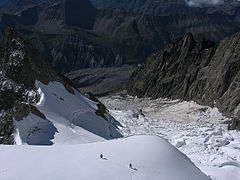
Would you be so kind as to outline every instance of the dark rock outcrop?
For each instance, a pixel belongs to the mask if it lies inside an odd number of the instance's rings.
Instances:
[[[219,45],[216,45],[211,41],[203,39],[197,42],[194,40],[192,34],[189,33],[150,56],[141,67],[136,70],[124,88],[129,94],[141,97],[153,97],[151,98],[165,97],[175,99],[193,100],[199,103],[212,106],[216,105],[225,115],[235,118],[233,126],[239,126],[237,119],[239,119],[240,105],[240,42],[240,33],[235,34],[222,40]]]
[[[2,44],[1,49],[1,65],[2,75],[12,80],[16,83],[20,84],[24,84],[28,88],[33,88],[35,85],[35,80],[38,80],[45,84],[47,84],[51,81],[55,80],[58,81],[58,75],[49,62],[45,60],[45,58],[30,44],[18,36],[18,34],[11,28],[7,28]]]
[[[18,35],[13,29],[7,27],[0,51],[0,144],[13,144],[13,137],[14,125],[13,120],[19,121],[28,116],[30,112],[44,119],[44,115],[42,114],[34,107],[31,104],[38,102],[39,98],[35,84],[35,81],[38,80],[43,83],[47,84],[51,81],[55,81],[62,82],[69,91],[73,93],[73,91],[67,80],[57,73],[52,67],[48,61],[35,49],[28,43],[20,37]]]
[[[43,119],[45,119],[45,116],[33,106],[31,104],[38,102],[39,98],[35,85],[35,81],[38,80],[43,83],[47,84],[51,81],[55,81],[62,82],[66,88],[69,92],[73,93],[71,86],[65,78],[57,73],[52,67],[49,62],[45,60],[41,54],[28,43],[26,41],[19,37],[17,33],[11,28],[7,28],[5,34],[2,45],[0,51],[0,96],[0,144],[13,144],[13,136],[14,126],[13,119],[19,121],[28,116],[30,112],[38,116]]]

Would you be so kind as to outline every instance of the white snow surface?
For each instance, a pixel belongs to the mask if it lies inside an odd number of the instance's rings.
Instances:
[[[121,137],[121,135],[117,129],[118,122],[108,114],[105,114],[108,119],[105,119],[95,114],[97,108],[97,102],[94,102],[82,94],[75,90],[73,95],[67,91],[61,83],[57,82],[50,82],[47,86],[38,81],[36,82],[37,92],[40,96],[40,100],[35,106],[41,113],[45,115],[46,119],[44,119],[32,113],[21,121],[15,121],[16,128],[15,139],[16,143],[22,142],[23,144],[38,145],[65,144],[75,144],[102,141],[109,139]]]
[[[201,106],[193,102],[188,102],[177,100],[159,99],[153,100],[146,98],[136,98],[128,96],[108,96],[99,99],[104,103],[109,110],[111,115],[122,124],[121,132],[125,137],[144,134],[157,135],[167,140],[182,152],[188,156],[203,172],[215,180],[224,180],[228,179],[235,180],[240,180],[240,131],[227,131],[227,125],[222,123],[229,120],[229,119],[221,115],[217,108],[212,108],[205,106]]]
[[[113,140],[102,142],[74,145],[63,145],[47,146],[43,147],[22,145],[23,146],[0,146],[0,174],[1,180],[66,180],[137,180],[158,180],[162,179],[167,180],[206,180],[210,178],[204,174],[190,161],[188,157],[183,154],[166,141],[157,136],[134,136],[128,138]],[[132,163],[132,168],[129,168],[129,163]],[[100,158],[100,154],[103,154],[103,158]]]
[[[240,132],[234,131],[227,131],[227,125],[222,123],[229,120],[220,114],[217,109],[199,105],[193,102],[188,102],[177,100],[159,99],[155,100],[135,98],[128,96],[109,96],[99,99],[111,110],[105,114],[110,123],[95,114],[96,108],[96,102],[91,101],[87,97],[76,91],[74,95],[67,91],[62,84],[55,82],[45,85],[36,81],[40,101],[34,106],[45,115],[47,119],[43,119],[37,115],[31,114],[22,121],[15,121],[16,126],[15,139],[17,146],[8,146],[0,145],[0,180],[36,180],[41,179],[50,180],[54,179],[63,180],[67,179],[72,180],[78,179],[89,180],[156,180],[162,179],[167,180],[203,180],[207,179],[220,180],[240,180]],[[115,129],[116,125],[125,138],[106,141],[106,139],[119,137],[119,132]],[[32,146],[26,144],[39,145],[48,145],[55,144],[52,146]],[[99,158],[102,153],[104,158]],[[129,163],[133,165],[129,169]]]

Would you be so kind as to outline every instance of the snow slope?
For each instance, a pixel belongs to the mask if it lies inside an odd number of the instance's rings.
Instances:
[[[0,174],[1,180],[51,180],[55,179],[60,180],[80,180],[78,179],[87,180],[157,180],[161,179],[168,180],[204,180],[209,178],[204,174],[183,154],[166,141],[157,136],[135,136],[124,139],[110,140],[111,141],[93,143],[76,145],[60,145],[42,147],[21,145],[23,146],[0,146]],[[132,163],[132,169],[128,168],[129,163]],[[102,153],[104,158],[100,160],[100,154]]]
[[[21,121],[15,121],[16,129],[15,141],[18,144],[25,143],[33,145],[69,144],[75,144],[91,142],[102,141],[106,139],[118,138],[123,136],[118,131],[117,127],[119,123],[107,113],[105,113],[106,119],[97,115],[96,112],[98,108],[97,103],[89,99],[74,89],[74,94],[68,92],[62,84],[58,82],[50,82],[47,86],[38,81],[36,81],[36,85],[40,99],[38,103],[34,106],[47,118],[45,119],[32,113]]]
[[[227,125],[222,123],[229,120],[219,113],[217,109],[199,105],[193,102],[188,102],[177,100],[171,101],[167,99],[158,99],[154,100],[120,96],[108,96],[99,99],[110,109],[110,114],[124,126],[120,130],[125,137],[142,134],[148,134],[157,135],[166,139],[182,152],[188,156],[205,174],[209,175],[212,179],[221,180],[231,179],[232,180],[240,180],[240,132],[227,130]],[[142,109],[143,115],[141,114],[140,109]]]

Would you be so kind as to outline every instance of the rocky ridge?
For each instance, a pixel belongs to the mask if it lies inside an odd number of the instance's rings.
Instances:
[[[35,104],[39,101],[39,94],[35,85],[35,81],[38,80],[43,83],[47,84],[51,81],[58,81],[63,83],[69,91],[73,93],[73,91],[71,87],[64,78],[59,75],[52,67],[49,62],[45,60],[41,54],[28,43],[26,41],[19,37],[17,33],[11,28],[7,28],[5,34],[0,51],[0,59],[1,63],[0,70],[0,85],[1,89],[0,94],[0,109],[1,113],[0,120],[0,144],[4,143],[8,144],[12,144],[14,140],[13,137],[14,129],[14,125],[13,121],[14,119],[18,121],[29,115],[30,112],[35,114],[45,119],[45,116],[32,105]]]
[[[239,118],[240,94],[240,82],[239,78],[240,72],[240,53],[240,33],[237,33],[223,40],[216,46],[214,42],[204,39],[195,42],[192,34],[189,33],[178,39],[157,52],[152,54],[144,63],[143,65],[134,72],[124,88],[128,94],[140,97],[153,97],[151,98],[165,97],[175,99],[193,100],[199,103],[212,106],[216,106],[226,115],[233,118],[232,128],[240,128]]]

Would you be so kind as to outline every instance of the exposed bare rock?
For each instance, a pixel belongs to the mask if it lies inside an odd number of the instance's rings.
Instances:
[[[127,82],[132,73],[136,68],[136,66],[130,66],[127,65],[119,67],[97,68],[91,68],[83,69],[71,72],[66,74],[67,77],[73,81],[75,85],[79,88],[80,91],[86,93],[90,92],[95,95],[102,96],[100,95],[105,95],[114,91],[121,88],[123,84]]]
[[[216,45],[211,41],[203,39],[197,42],[193,38],[192,34],[187,34],[174,42],[166,46],[158,52],[151,55],[140,68],[135,71],[125,87],[127,93],[141,97],[153,97],[151,98],[166,97],[176,99],[193,100],[199,103],[214,106],[216,105],[224,114],[230,117],[234,117],[234,121],[232,128],[239,128],[238,119],[240,118],[239,114],[240,100],[240,42],[240,32],[233,35],[222,40],[219,45]]]

